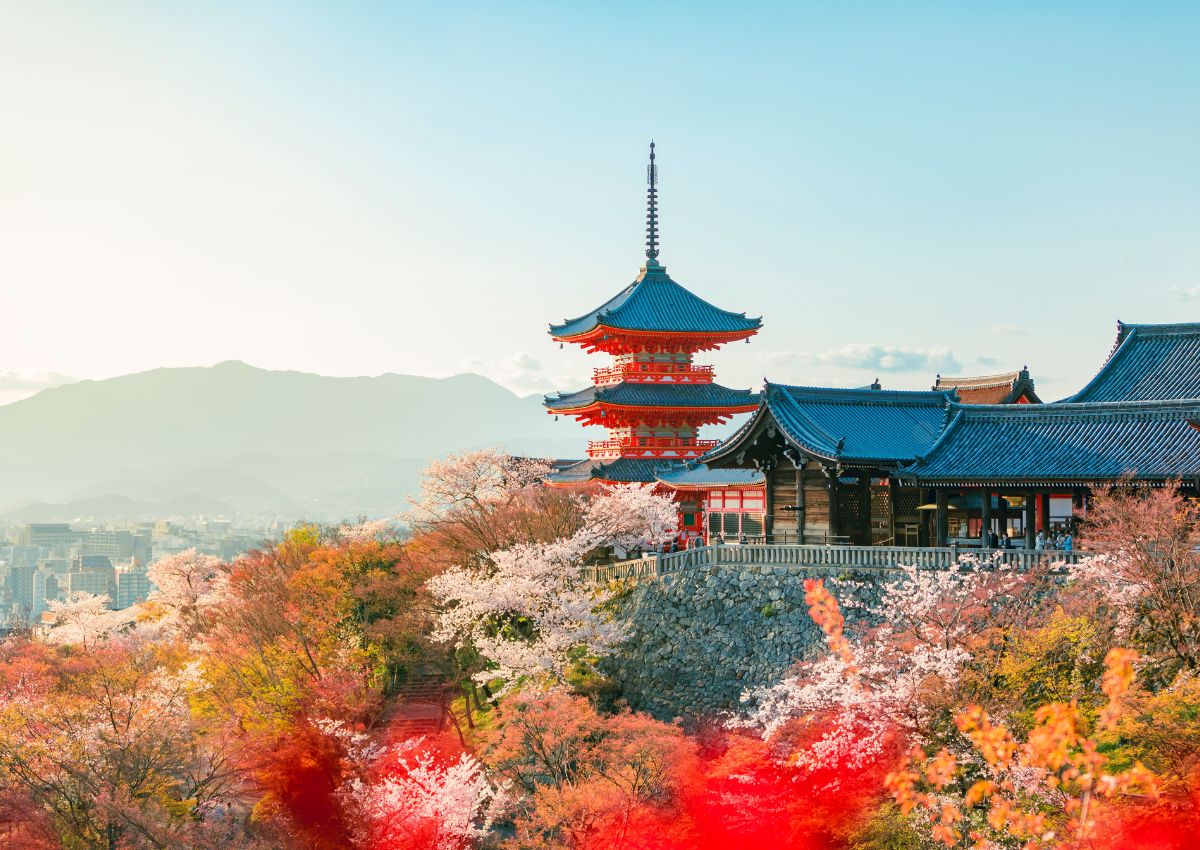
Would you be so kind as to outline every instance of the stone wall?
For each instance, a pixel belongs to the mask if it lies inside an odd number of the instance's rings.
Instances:
[[[619,653],[606,662],[606,670],[631,706],[665,720],[693,720],[736,709],[743,689],[778,682],[795,661],[827,650],[822,633],[808,615],[803,585],[806,578],[825,578],[841,603],[848,598],[869,603],[877,601],[882,582],[895,578],[897,573],[881,569],[859,570],[823,567],[723,564],[682,570],[638,585],[618,602],[620,613],[632,626],[632,636]],[[843,608],[852,632],[855,621],[854,607]],[[835,588],[829,580],[841,579]]]

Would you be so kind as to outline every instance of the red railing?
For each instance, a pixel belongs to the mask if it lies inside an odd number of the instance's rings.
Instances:
[[[588,454],[593,457],[602,456],[665,457],[697,457],[718,445],[718,440],[690,440],[686,443],[674,438],[638,438],[616,438],[588,442]]]
[[[633,362],[595,369],[593,375],[594,383],[598,385],[623,381],[631,383],[711,383],[714,378],[714,368],[710,365],[697,365],[691,364]]]

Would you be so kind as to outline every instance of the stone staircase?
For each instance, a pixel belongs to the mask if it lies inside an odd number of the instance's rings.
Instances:
[[[389,737],[404,738],[438,734],[445,729],[449,716],[450,684],[442,677],[434,675],[423,675],[411,679],[398,687],[391,706],[385,714],[383,723]]]

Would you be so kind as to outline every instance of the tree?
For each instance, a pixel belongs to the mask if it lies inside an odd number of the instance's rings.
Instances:
[[[78,643],[86,647],[90,644],[103,639],[121,624],[121,621],[113,617],[113,613],[109,607],[111,601],[109,596],[92,594],[83,592],[75,592],[67,601],[52,600],[47,604],[54,617],[55,639],[60,642]]]
[[[987,631],[1025,616],[1035,582],[1031,576],[963,557],[958,570],[926,570],[908,566],[897,579],[885,583],[878,604],[860,604],[873,628],[864,628],[860,639],[853,642],[845,635],[845,619],[835,596],[818,579],[804,582],[810,614],[824,632],[831,651],[813,660],[800,662],[782,682],[746,691],[741,700],[750,709],[743,723],[758,728],[767,740],[783,732],[806,742],[794,755],[798,762],[815,770],[834,765],[849,768],[870,764],[896,744],[896,735],[930,737],[937,714],[934,695],[945,692],[956,683],[976,644]]]
[[[241,773],[232,766],[229,739],[209,733],[191,713],[189,700],[204,687],[198,665],[176,649],[130,638],[89,645],[82,654],[64,649],[38,677],[24,677],[0,696],[0,787],[23,794],[42,813],[58,835],[69,838],[71,847],[102,849],[237,846],[216,837],[211,827],[224,811],[246,807]]]
[[[425,544],[444,559],[443,566],[467,564],[477,560],[482,553],[492,552],[520,543],[547,542],[571,535],[578,527],[580,519],[580,500],[570,491],[546,487],[543,482],[551,470],[548,463],[536,459],[512,457],[494,449],[485,449],[451,457],[431,464],[423,475],[421,498],[413,502],[413,509],[407,518],[413,529],[425,538]]]
[[[1081,528],[1082,547],[1096,555],[1083,560],[1073,571],[1073,579],[1113,614],[1118,630],[1118,640],[1137,647],[1146,658],[1147,674],[1166,684],[1178,670],[1200,671],[1200,502],[1183,498],[1176,482],[1160,488],[1141,488],[1130,485],[1114,487],[1096,493]]]
[[[586,555],[602,546],[656,545],[675,533],[675,505],[668,498],[655,495],[650,487],[626,485],[610,488],[587,501],[582,524],[571,536],[548,542],[525,542],[487,553],[482,564],[452,568],[430,580],[429,589],[445,605],[435,637],[477,650],[492,666],[476,674],[476,680],[486,682],[498,678],[514,682],[526,676],[547,676],[563,681],[570,666],[607,653],[626,638],[625,628],[601,608],[612,592],[585,585],[580,574]]]
[[[516,796],[514,817],[516,836],[507,844],[514,848],[604,848],[612,850],[638,846],[631,840],[646,837],[639,824],[664,812],[677,813],[682,792],[697,767],[695,747],[678,728],[626,710],[609,716],[599,714],[587,699],[557,690],[546,692],[520,692],[505,701],[504,724],[489,737],[483,757],[496,775],[509,781]]]
[[[462,850],[487,834],[495,818],[502,813],[506,802],[504,787],[493,784],[479,761],[472,756],[421,738],[404,740],[360,757],[365,778],[353,779],[344,790],[358,824],[355,833],[359,845],[367,850]]]
[[[965,766],[945,747],[932,757],[915,747],[906,765],[887,777],[887,784],[904,813],[925,811],[933,838],[948,847],[962,846],[985,847],[998,840],[1015,840],[1028,849],[1086,846],[1093,836],[1100,802],[1132,791],[1144,795],[1156,794],[1156,778],[1138,762],[1127,769],[1109,772],[1097,738],[1088,736],[1075,703],[1052,702],[1038,708],[1035,725],[1022,743],[1005,726],[995,723],[981,706],[970,706],[956,716],[957,727],[970,742],[983,766],[982,776],[969,762]],[[1102,688],[1107,701],[1098,718],[1098,731],[1113,731],[1122,712],[1122,700],[1133,682],[1136,652],[1115,648],[1107,653]]]

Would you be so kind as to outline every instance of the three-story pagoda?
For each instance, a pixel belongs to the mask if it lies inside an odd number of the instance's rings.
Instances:
[[[575,343],[589,351],[612,354],[613,365],[594,370],[593,385],[579,391],[546,396],[545,404],[550,413],[570,415],[585,424],[605,427],[607,438],[589,443],[586,459],[562,468],[549,479],[555,484],[654,482],[665,468],[700,457],[715,446],[716,441],[699,439],[699,428],[757,408],[759,398],[752,391],[731,389],[716,383],[712,366],[693,363],[696,354],[753,336],[761,327],[761,319],[719,309],[673,281],[659,261],[657,193],[658,174],[651,142],[647,197],[646,261],[635,281],[601,306],[581,316],[549,327],[555,341]]]

